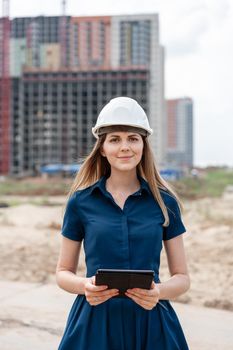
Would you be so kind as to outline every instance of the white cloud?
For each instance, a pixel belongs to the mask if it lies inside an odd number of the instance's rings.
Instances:
[[[208,25],[206,21],[205,15],[203,13],[199,13],[194,16],[190,14],[185,16],[180,19],[178,18],[174,21],[173,26],[173,30],[169,37],[167,37],[166,43],[167,51],[169,55],[174,55],[178,56],[188,54],[192,54],[199,50],[200,41],[201,37],[208,29]]]
[[[174,57],[171,55],[167,57],[167,90],[168,96],[172,96],[182,94],[187,94],[194,98],[195,108],[195,160],[197,164],[233,164],[232,150],[233,146],[231,131],[233,128],[233,115],[232,92],[233,71],[232,67],[233,57],[233,46],[230,33],[233,33],[232,8],[226,7],[227,11],[222,11],[219,19],[217,13],[217,7],[215,2],[215,8],[206,7],[205,9],[207,28],[199,38],[198,49],[191,55],[187,57],[182,54],[178,57]]]

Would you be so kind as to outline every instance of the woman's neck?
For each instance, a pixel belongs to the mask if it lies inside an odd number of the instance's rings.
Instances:
[[[126,192],[130,192],[130,193],[134,192],[140,188],[140,183],[138,179],[136,171],[132,172],[126,172],[122,173],[112,171],[110,176],[109,177],[106,181],[106,190],[107,188],[111,191],[118,192],[116,191]]]

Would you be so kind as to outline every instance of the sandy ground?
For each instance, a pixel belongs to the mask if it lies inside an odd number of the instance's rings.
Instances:
[[[233,264],[233,220],[232,216],[233,208],[233,196],[224,196],[219,199],[213,199],[207,198],[183,203],[185,207],[183,218],[187,231],[184,235],[184,241],[192,284],[190,290],[177,300],[185,303],[208,306],[229,310],[233,310],[233,276],[232,272]],[[55,282],[55,271],[59,250],[61,237],[60,233],[65,197],[49,197],[51,205],[43,206],[28,203],[33,198],[21,197],[10,197],[0,198],[0,202],[9,201],[16,201],[22,204],[5,208],[0,208],[0,275],[2,279],[26,282]],[[162,281],[169,277],[164,250],[162,251],[160,276]],[[82,252],[78,268],[78,274],[85,275],[84,253]],[[41,198],[33,197],[34,203],[39,203]]]
[[[233,262],[233,220],[232,216],[233,208],[233,195],[223,195],[222,198],[214,199],[206,198],[194,201],[184,202],[185,210],[183,214],[183,220],[187,230],[184,236],[184,241],[191,280],[191,288],[187,293],[176,300],[181,303],[190,305],[197,308],[201,306],[208,307],[233,311],[233,276],[232,272]],[[41,197],[28,198],[24,197],[9,196],[0,198],[0,202],[14,202],[19,204],[6,208],[0,208],[0,277],[2,281],[10,282],[15,281],[13,290],[17,291],[17,285],[24,283],[38,284],[42,286],[55,286],[55,272],[59,251],[61,237],[60,230],[62,222],[63,212],[62,207],[65,203],[65,197],[49,197],[49,205],[40,205]],[[4,314],[3,309],[0,318],[0,326],[2,321],[5,328],[18,335],[20,339],[27,337],[25,332],[20,335],[20,321],[15,314],[18,310],[13,307]],[[161,257],[161,264],[160,277],[163,282],[169,277],[164,250]],[[84,253],[82,250],[78,268],[78,275],[85,275]],[[40,338],[40,330],[34,330],[38,333],[30,333],[34,342]],[[56,325],[59,329],[57,336],[61,335],[63,322]],[[5,349],[15,350],[20,348],[8,345]],[[47,338],[47,345],[54,336],[49,334]],[[195,349],[213,349],[206,347],[195,347]],[[34,204],[29,202],[33,200]]]
[[[34,283],[3,281],[0,280],[0,301],[1,305],[0,312],[0,338],[1,350],[23,350],[27,349],[40,350],[57,350],[62,337],[69,310],[76,296],[65,292],[52,283]],[[179,303],[172,302],[173,307],[177,313],[187,340],[190,350],[232,350],[233,346],[233,334],[232,330],[233,318],[233,313],[228,311],[202,307]]]

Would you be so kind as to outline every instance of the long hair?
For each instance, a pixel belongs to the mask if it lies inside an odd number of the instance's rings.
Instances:
[[[163,213],[165,220],[162,226],[169,226],[169,218],[168,213],[160,192],[160,189],[165,190],[177,200],[180,210],[183,210],[183,206],[174,189],[161,177],[157,168],[153,153],[148,139],[142,136],[144,145],[143,150],[143,154],[140,162],[137,166],[137,174],[144,178],[148,183],[151,191],[155,199],[158,203]],[[84,189],[90,186],[100,179],[103,175],[110,176],[111,168],[106,158],[101,155],[100,151],[107,135],[105,134],[99,136],[91,152],[85,159],[74,179],[68,194],[67,201],[72,195],[72,194],[78,190]]]

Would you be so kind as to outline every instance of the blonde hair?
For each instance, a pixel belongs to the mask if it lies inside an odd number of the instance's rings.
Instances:
[[[183,210],[183,206],[180,200],[174,190],[160,175],[157,169],[154,157],[148,138],[142,137],[144,145],[143,150],[143,154],[140,162],[137,166],[137,174],[144,178],[148,183],[151,191],[155,199],[158,203],[163,213],[165,220],[162,226],[168,226],[169,222],[169,218],[168,213],[160,192],[160,189],[167,191],[177,200],[180,210]],[[78,190],[87,188],[93,184],[97,181],[103,176],[110,176],[111,167],[106,158],[101,155],[100,150],[106,138],[106,134],[104,134],[99,136],[91,152],[85,159],[80,169],[76,175],[69,191],[67,200]]]

